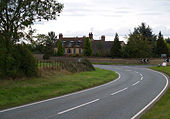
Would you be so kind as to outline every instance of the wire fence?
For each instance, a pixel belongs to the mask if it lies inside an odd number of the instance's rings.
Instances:
[[[70,72],[77,72],[90,71],[95,70],[91,63],[89,61],[85,60],[80,61],[70,60],[57,60],[53,61],[47,60],[37,60],[37,65],[38,69],[42,69],[47,70],[51,69],[52,70],[62,70],[60,69],[66,70]]]

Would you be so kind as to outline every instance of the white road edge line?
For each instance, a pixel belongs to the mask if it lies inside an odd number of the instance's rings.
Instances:
[[[76,92],[68,94],[58,97],[51,98],[46,100],[44,100],[32,103],[19,106],[7,109],[3,110],[0,111],[0,113],[1,113],[13,110],[18,109],[25,107],[32,106],[38,104],[43,103],[54,100],[59,99],[73,95],[82,93],[95,89],[105,86],[110,85],[110,84],[115,82],[119,80],[121,77],[120,73],[119,73],[115,71],[119,76],[118,78],[108,83],[95,87],[91,88]]]
[[[133,86],[137,85],[140,81],[135,82],[137,83],[132,84]]]
[[[128,89],[128,88],[129,87],[125,88],[114,93],[113,93],[109,95],[114,95],[118,93],[122,92]]]
[[[71,111],[76,109],[90,104],[96,102],[100,100],[101,99],[98,99],[91,101],[80,105],[66,110],[58,113],[58,115],[60,115],[67,112]]]
[[[149,69],[146,70],[152,70],[150,71],[156,72],[164,76],[166,80],[167,81],[165,86],[161,92],[158,94],[160,95],[158,95],[147,105],[140,111],[130,119],[135,119],[144,111],[151,105],[153,104],[151,103],[154,103],[162,94],[166,89],[168,86],[168,79],[163,73]]]

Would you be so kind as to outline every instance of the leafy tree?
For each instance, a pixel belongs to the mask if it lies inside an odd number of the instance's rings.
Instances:
[[[134,30],[133,34],[142,35],[143,36],[143,40],[148,40],[150,44],[151,43],[152,45],[153,40],[157,40],[154,38],[156,38],[154,34],[153,35],[152,30],[149,25],[147,27],[145,23],[141,23],[141,26],[139,26],[136,28],[134,28]]]
[[[152,54],[154,55],[156,52],[156,34],[155,36],[152,32],[152,30],[148,24],[148,27],[145,23],[141,23],[141,26],[139,26],[136,28],[134,28],[134,32],[131,34],[129,35],[131,35],[135,34],[139,36],[139,35],[143,37],[142,40],[147,40],[148,42],[152,47]]]
[[[57,51],[57,56],[63,56],[64,54],[64,47],[62,45],[62,41],[60,39],[58,42],[58,47],[57,45],[58,50]]]
[[[35,40],[31,40],[31,48],[29,48],[32,52],[37,53],[45,53],[46,48],[45,45],[46,47],[46,42],[48,38],[48,36],[44,34],[37,34],[37,36],[34,36]]]
[[[6,76],[7,75],[12,77],[22,73],[26,76],[30,76],[37,75],[32,73],[36,73],[35,68],[35,60],[34,60],[32,55],[25,46],[16,46],[16,44],[20,39],[25,37],[29,38],[33,31],[31,27],[35,22],[38,22],[42,20],[52,20],[56,19],[57,15],[59,15],[63,8],[63,4],[56,2],[56,0],[0,0],[0,43],[2,42],[3,47],[0,47],[0,53],[2,53],[2,55],[0,55],[0,76],[2,75]],[[29,32],[27,34],[25,31],[26,27]],[[1,72],[5,71],[5,73]],[[21,54],[23,55],[18,55]],[[3,71],[2,69],[3,66]]]
[[[92,48],[91,43],[88,37],[87,39],[86,37],[85,41],[84,52],[84,56],[92,56]]]
[[[59,15],[59,14],[63,8],[63,4],[61,4],[57,2],[54,0],[1,0],[0,3],[0,33],[3,38],[12,42],[12,43],[16,43],[19,39],[20,38],[24,36],[24,32],[25,28],[28,28],[32,32],[31,25],[33,25],[35,21],[36,22],[43,20],[51,20],[56,19],[57,15]]]
[[[159,32],[157,43],[156,48],[158,57],[159,56],[162,54],[168,54],[168,49],[166,43],[164,41],[163,34],[162,36],[161,32]]]
[[[46,40],[45,47],[45,52],[49,54],[50,55],[54,55],[54,47],[57,40],[57,36],[55,36],[55,32],[52,31],[48,33],[48,36]]]
[[[54,31],[50,31],[52,32],[48,32],[48,35],[52,44],[54,45],[55,44],[57,40],[57,36],[56,36]]]
[[[33,48],[32,47],[32,52],[41,53],[45,53],[49,55],[53,55],[54,53],[54,47],[57,41],[57,35],[56,37],[55,32],[52,31],[48,33],[48,35],[43,34],[39,34],[33,38],[36,38],[36,40],[32,40],[31,43],[31,44]]]
[[[121,51],[120,53],[121,47],[121,43],[120,43],[118,34],[116,32],[114,40],[110,53],[111,53],[111,57],[113,58],[116,57],[120,57],[121,55]]]
[[[123,50],[123,56],[133,58],[137,58],[150,57],[155,56],[156,52],[156,45],[155,47],[156,36],[152,33],[152,29],[144,23],[142,23],[140,27],[134,28],[134,32],[129,34],[128,42],[126,47]]]
[[[150,45],[148,40],[143,40],[143,37],[135,34],[134,34],[129,37],[127,45],[125,46],[124,53],[125,51],[124,55],[125,57],[132,58],[138,58],[151,57],[152,53],[152,49],[151,45]]]
[[[170,38],[169,37],[164,40],[169,44],[170,44]]]

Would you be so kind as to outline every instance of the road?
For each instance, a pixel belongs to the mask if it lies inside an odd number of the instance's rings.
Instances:
[[[118,66],[106,65],[108,66],[100,65],[96,65],[94,66],[115,71],[119,74],[119,78],[113,81],[108,83],[101,86],[78,92],[67,95],[62,96],[43,101],[17,107],[5,110],[0,111],[0,119],[134,119],[139,116],[142,112],[154,102],[165,90],[167,88],[168,82],[167,78],[163,75],[157,72],[152,71],[142,67],[136,67]]]

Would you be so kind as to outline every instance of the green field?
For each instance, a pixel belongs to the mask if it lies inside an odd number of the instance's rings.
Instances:
[[[170,119],[170,88],[169,88],[162,98],[145,114],[140,118],[142,119]],[[170,66],[166,67],[154,67],[151,69],[166,73],[170,78]]]
[[[97,68],[96,71],[87,72],[75,73],[73,74],[65,71],[55,72],[57,71],[45,72],[47,71],[42,72],[43,77],[27,79],[13,80],[0,80],[0,109],[3,109],[16,106],[25,104],[58,96],[59,96],[73,92],[100,85],[113,80],[117,78],[118,76],[115,72],[107,70]]]

